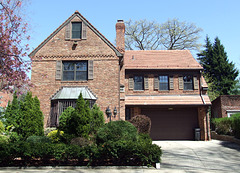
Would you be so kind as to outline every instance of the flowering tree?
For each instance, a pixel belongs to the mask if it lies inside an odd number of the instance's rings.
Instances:
[[[23,84],[30,83],[30,81],[26,73],[30,70],[31,66],[31,60],[27,59],[27,53],[29,49],[29,45],[22,42],[31,38],[26,34],[27,28],[27,23],[22,20],[21,14],[22,0],[0,0],[0,90],[6,90],[11,92],[15,90],[16,88],[20,88]]]

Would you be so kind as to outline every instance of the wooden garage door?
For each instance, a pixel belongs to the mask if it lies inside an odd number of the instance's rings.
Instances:
[[[198,117],[197,115],[198,113],[196,108],[186,108],[184,109],[175,109],[171,110],[163,109],[142,109],[142,114],[149,116],[151,119],[152,126],[151,127],[151,131],[150,135],[153,140],[193,140],[194,138],[194,129],[198,127]]]

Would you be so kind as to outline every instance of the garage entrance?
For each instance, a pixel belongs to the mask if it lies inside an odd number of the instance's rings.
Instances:
[[[191,108],[185,107],[187,108],[174,108],[171,110],[167,109],[149,108],[151,109],[143,108],[142,107],[141,114],[146,115],[151,118],[151,124],[152,122],[150,135],[153,140],[194,140],[194,129],[199,127],[198,120],[198,112],[197,108]]]

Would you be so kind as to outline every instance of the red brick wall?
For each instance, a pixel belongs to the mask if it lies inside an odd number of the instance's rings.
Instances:
[[[75,50],[72,49],[73,41],[65,41],[65,28],[60,31],[46,44],[36,53],[32,66],[32,75],[31,79],[35,87],[31,89],[32,93],[38,97],[40,101],[41,105],[41,109],[43,112],[45,117],[44,121],[45,127],[50,113],[50,98],[63,86],[88,86],[89,88],[98,98],[96,103],[101,107],[101,110],[105,112],[106,107],[109,106],[112,111],[116,105],[118,112],[116,119],[118,119],[120,110],[119,99],[119,60],[114,51],[94,33],[91,29],[87,28],[87,40],[78,41],[78,44]],[[70,82],[55,80],[56,66],[56,60],[94,60],[94,79],[86,81],[72,81]]]
[[[215,99],[212,103],[212,117],[216,118],[227,117],[227,110],[240,110],[240,95],[222,95]]]
[[[188,94],[192,94],[197,95],[195,94],[200,94],[200,92],[199,88],[196,90],[179,90],[179,78],[178,80],[179,75],[186,74],[186,73],[180,71],[170,72],[163,73],[161,72],[151,71],[144,74],[144,72],[140,72],[135,71],[137,72],[127,72],[124,83],[125,85],[125,89],[126,95],[169,95]],[[174,89],[172,90],[164,91],[154,90],[154,75],[158,75],[156,74],[173,75],[174,79]],[[129,80],[129,76],[134,76],[134,74],[141,75],[147,75],[148,77],[149,88],[148,90],[140,91],[129,90],[128,86]],[[199,72],[192,73],[194,72],[191,72],[192,74],[197,75],[198,81],[199,81],[200,74],[197,73]]]

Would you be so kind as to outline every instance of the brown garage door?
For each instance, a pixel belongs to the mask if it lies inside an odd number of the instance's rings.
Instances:
[[[150,117],[152,122],[151,131],[150,135],[153,140],[193,140],[194,138],[194,129],[198,127],[198,119],[197,115],[198,113],[196,108],[187,108],[183,109],[175,109],[171,110],[163,109],[142,109],[142,114],[146,115]]]

